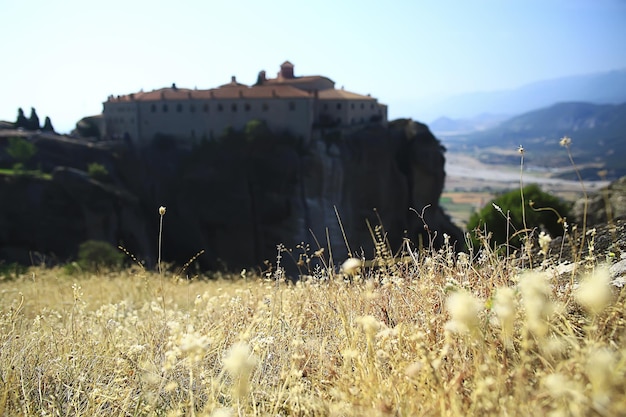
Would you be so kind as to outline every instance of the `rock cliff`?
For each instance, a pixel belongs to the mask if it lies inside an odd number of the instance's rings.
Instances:
[[[426,243],[430,241],[422,221],[411,208],[423,214],[435,245],[441,245],[444,232],[453,241],[462,242],[462,232],[452,224],[438,204],[444,181],[444,149],[425,125],[408,120],[397,120],[388,127],[362,130],[346,136],[330,135],[306,144],[287,136],[231,132],[218,140],[199,144],[190,149],[178,149],[171,140],[164,139],[145,149],[135,149],[128,144],[81,141],[61,136],[36,134],[30,137],[38,149],[35,162],[43,171],[52,173],[52,179],[4,175],[0,179],[0,260],[31,263],[34,253],[64,261],[71,260],[81,242],[90,239],[106,240],[115,245],[120,244],[149,265],[154,265],[158,234],[158,206],[168,207],[164,218],[163,259],[183,264],[202,249],[206,252],[195,262],[204,269],[248,267],[276,261],[277,243],[293,249],[302,242],[310,243],[312,251],[318,249],[315,239],[328,251],[328,242],[337,263],[347,255],[346,239],[353,253],[371,258],[374,254],[374,243],[367,224],[384,226],[385,236],[395,251],[405,238]],[[110,174],[106,182],[97,181],[86,174],[87,165],[94,162],[103,165]],[[0,165],[9,163],[2,156],[0,150]]]

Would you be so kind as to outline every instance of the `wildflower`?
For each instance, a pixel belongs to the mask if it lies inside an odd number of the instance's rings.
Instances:
[[[166,212],[166,207],[162,206],[159,207],[159,212],[160,216],[163,216]]]
[[[518,150],[517,150],[519,154],[523,155],[525,150],[524,149],[522,145],[519,145]]]
[[[551,235],[549,235],[542,231],[539,235],[538,239],[540,248],[540,253],[545,256],[547,256],[549,249],[550,244],[552,240],[550,236]]]
[[[548,325],[547,321],[554,310],[554,306],[549,298],[550,290],[548,283],[545,276],[539,273],[528,273],[523,275],[519,283],[519,287],[522,295],[522,302],[524,306],[526,315],[528,328],[537,336],[542,337],[546,335],[548,331]]]
[[[611,289],[609,284],[610,276],[608,268],[599,266],[596,270],[584,277],[575,293],[575,297],[579,304],[580,304],[592,314],[598,314],[607,306],[611,299],[612,295]]]
[[[571,144],[571,138],[564,136],[560,141],[560,146],[565,147],[569,147]]]
[[[580,401],[584,401],[585,397],[583,393],[584,391],[583,387],[577,382],[570,379],[566,376],[560,373],[553,373],[542,378],[542,384],[547,390],[553,398],[559,398],[570,399]]]
[[[249,347],[246,343],[236,343],[231,347],[223,361],[224,369],[233,376],[242,375],[249,375],[256,365],[257,361],[255,357],[251,353]]]
[[[358,273],[359,272],[362,265],[362,261],[360,259],[356,258],[349,258],[343,263],[341,268],[344,273],[348,275],[354,275]]]
[[[446,329],[454,333],[464,334],[475,331],[478,327],[479,323],[479,317],[482,307],[481,301],[468,292],[463,290],[451,293],[446,302],[447,309],[452,319],[446,325]]]
[[[248,392],[249,379],[252,372],[257,363],[256,357],[252,354],[249,346],[246,343],[240,342],[232,346],[223,360],[224,369],[233,377],[235,384],[233,387],[233,394],[237,397],[241,397]]]
[[[589,353],[586,368],[586,372],[592,387],[593,398],[595,402],[605,407],[609,405],[610,399],[610,395],[614,382],[614,378],[615,366],[617,361],[613,353],[609,350],[605,348],[598,348]]]
[[[367,336],[373,338],[378,331],[382,325],[376,318],[370,315],[365,315],[367,316],[360,317],[356,319],[356,323],[360,325]]]
[[[500,327],[502,332],[502,336],[505,341],[509,340],[513,333],[516,311],[516,303],[515,290],[508,287],[498,289],[494,298],[492,310],[496,315]]]
[[[404,372],[409,378],[417,378],[425,365],[421,362],[413,362],[407,366]]]
[[[197,332],[193,331],[185,334],[180,338],[179,347],[180,351],[183,355],[187,356],[190,362],[194,363],[200,361],[203,357],[208,348],[210,341],[208,337],[204,335],[201,335]]]

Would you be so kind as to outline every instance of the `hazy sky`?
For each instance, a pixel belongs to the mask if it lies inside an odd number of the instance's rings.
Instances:
[[[18,106],[28,114],[33,106],[42,120],[49,115],[57,131],[68,132],[81,117],[100,113],[107,96],[161,88],[175,83],[180,87],[212,88],[229,81],[232,74],[242,83],[253,84],[260,69],[274,77],[281,63],[289,59],[295,66],[295,75],[325,75],[352,92],[371,94],[389,106],[389,118],[410,117],[422,121],[418,109],[428,98],[455,93],[514,88],[537,80],[626,68],[626,0],[422,0],[387,1],[373,0],[277,0],[255,1],[181,0],[175,1],[113,0],[0,0],[0,120],[15,121]]]

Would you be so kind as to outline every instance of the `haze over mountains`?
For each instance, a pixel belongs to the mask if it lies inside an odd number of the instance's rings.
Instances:
[[[430,127],[437,132],[437,118],[444,117],[455,119],[472,119],[478,116],[483,120],[486,115],[495,115],[501,119],[507,116],[512,116],[550,106],[560,102],[587,102],[599,104],[617,104],[626,102],[626,68],[607,72],[538,81],[516,89],[486,92],[476,92],[452,96],[442,100],[431,102],[425,112],[426,116],[432,115]]]
[[[429,125],[451,152],[473,153],[484,161],[492,163],[509,163],[520,158],[514,151],[520,144],[528,151],[528,163],[537,166],[552,167],[569,165],[568,154],[559,148],[559,139],[566,135],[573,138],[572,152],[585,171],[587,179],[597,179],[598,170],[606,170],[609,179],[626,174],[626,164],[623,157],[626,153],[626,70],[537,82],[516,90],[462,95],[458,97],[456,102],[449,102],[450,114],[468,113],[472,107],[479,115],[469,118],[440,117]]]

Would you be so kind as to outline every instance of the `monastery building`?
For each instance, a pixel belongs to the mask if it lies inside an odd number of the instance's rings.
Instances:
[[[368,95],[362,95],[335,88],[335,83],[325,76],[294,76],[294,65],[287,61],[281,65],[276,78],[266,78],[264,70],[260,72],[256,83],[251,86],[239,83],[233,75],[230,83],[206,90],[178,88],[175,84],[168,88],[119,96],[111,96],[103,103],[104,127],[104,137],[111,139],[123,138],[139,145],[146,145],[158,136],[168,136],[191,141],[216,138],[228,128],[243,130],[248,122],[255,119],[264,121],[273,132],[288,132],[307,141],[324,131],[338,130],[344,132],[370,125],[387,125],[387,106]]]

